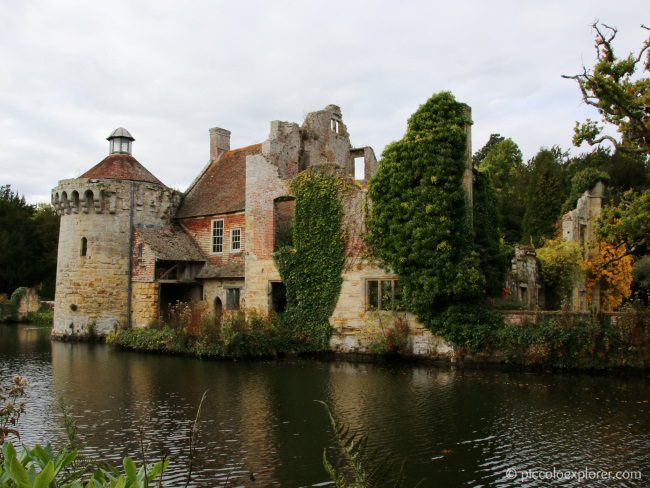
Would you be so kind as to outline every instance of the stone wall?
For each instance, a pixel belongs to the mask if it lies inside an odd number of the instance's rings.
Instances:
[[[132,282],[132,327],[146,327],[158,319],[159,284],[155,282]]]
[[[179,200],[179,193],[156,184],[106,179],[80,179],[62,180],[52,193],[52,201],[61,218],[57,264],[56,295],[55,299],[53,336],[58,337],[72,334],[85,335],[92,325],[99,334],[104,334],[128,323],[128,298],[129,282],[131,190],[134,198],[133,225],[164,225],[169,223]],[[86,239],[86,255],[82,256],[82,239]]]

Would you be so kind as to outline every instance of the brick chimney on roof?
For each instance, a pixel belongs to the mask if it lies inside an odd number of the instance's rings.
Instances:
[[[210,137],[210,160],[215,160],[225,152],[230,151],[230,140],[231,132],[228,130],[216,127],[209,129]]]

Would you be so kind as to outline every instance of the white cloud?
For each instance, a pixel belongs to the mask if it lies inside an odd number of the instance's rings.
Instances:
[[[4,2],[0,44],[0,184],[9,183],[31,201],[41,201],[58,179],[76,176],[106,156],[108,145],[104,138],[117,126],[126,126],[135,137],[134,155],[166,184],[183,189],[208,159],[208,127],[219,126],[233,130],[233,147],[262,141],[266,136],[270,119],[301,121],[305,113],[332,103],[340,105],[355,144],[371,144],[379,155],[385,144],[402,136],[408,116],[435,91],[448,90],[473,107],[475,150],[495,131],[515,139],[528,159],[542,146],[557,144],[569,148],[574,123],[591,113],[581,103],[576,85],[559,77],[593,63],[593,37],[589,26],[596,18],[619,27],[620,53],[636,50],[644,37],[639,26],[650,14],[646,2],[576,1],[433,2],[429,1],[299,1],[185,2],[88,2],[59,0],[34,2]]]

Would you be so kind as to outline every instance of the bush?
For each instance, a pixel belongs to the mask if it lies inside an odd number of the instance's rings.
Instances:
[[[53,309],[46,309],[36,312],[32,312],[28,313],[25,319],[27,323],[43,326],[53,326],[53,316],[54,312]]]

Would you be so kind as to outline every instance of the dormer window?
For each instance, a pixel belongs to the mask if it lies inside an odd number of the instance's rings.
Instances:
[[[120,153],[125,154],[131,154],[131,143],[135,140],[131,135],[128,130],[121,127],[112,132],[107,139],[110,144],[110,154]]]

